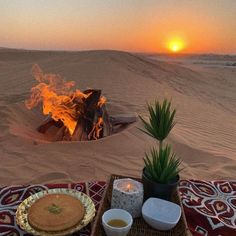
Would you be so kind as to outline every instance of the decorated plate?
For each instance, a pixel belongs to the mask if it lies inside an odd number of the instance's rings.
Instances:
[[[18,206],[16,214],[16,221],[19,226],[24,230],[29,233],[34,235],[55,236],[60,236],[64,235],[71,234],[81,229],[90,223],[93,219],[95,215],[95,206],[91,198],[89,197],[85,194],[76,190],[71,189],[67,189],[60,188],[56,189],[52,189],[44,191],[42,191],[32,195],[26,199]],[[72,196],[81,201],[85,208],[85,213],[84,217],[78,224],[73,227],[66,230],[60,231],[51,232],[41,231],[35,229],[29,224],[28,219],[28,211],[35,201],[49,194],[66,194]]]

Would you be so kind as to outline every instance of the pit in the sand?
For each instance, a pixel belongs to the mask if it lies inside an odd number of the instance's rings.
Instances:
[[[29,109],[42,105],[42,111],[46,118],[37,128],[36,126],[37,131],[43,134],[49,132],[53,133],[51,141],[86,141],[99,139],[110,135],[117,132],[119,130],[136,121],[136,115],[122,115],[110,116],[106,108],[106,103],[107,99],[102,95],[102,91],[99,89],[88,89],[82,92],[79,89],[73,90],[75,83],[72,81],[67,82],[57,74],[44,74],[40,67],[38,65],[34,65],[32,69],[32,73],[34,77],[39,83],[31,89],[31,96],[25,103],[26,107]]]

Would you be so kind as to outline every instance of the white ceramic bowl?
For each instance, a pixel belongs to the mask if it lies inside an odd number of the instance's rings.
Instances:
[[[147,224],[148,224],[154,228],[160,230],[169,230],[173,228],[178,222],[180,218],[181,214],[181,207],[178,205],[174,203],[164,200],[157,198],[150,198],[143,204],[142,211],[142,215]]]
[[[133,219],[130,213],[122,209],[110,209],[103,214],[102,219],[102,223],[107,236],[126,236],[128,233],[132,225],[133,221]],[[109,221],[114,219],[120,219],[126,222],[127,224],[127,226],[123,227],[113,227],[109,225],[108,224]]]

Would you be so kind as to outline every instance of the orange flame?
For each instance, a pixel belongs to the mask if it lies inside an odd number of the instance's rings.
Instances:
[[[104,103],[105,105],[106,99],[104,96],[101,96],[99,101],[98,104],[99,107],[101,107]]]
[[[103,121],[103,120],[100,116],[98,119],[98,122],[94,124],[94,125],[91,131],[88,136],[89,139],[98,139],[100,137],[100,133],[102,129]]]
[[[78,110],[78,107],[83,107],[83,101],[91,94],[85,94],[79,90],[71,91],[71,88],[76,84],[72,81],[67,82],[58,75],[54,74],[44,74],[40,67],[37,64],[32,67],[32,73],[34,78],[40,83],[31,89],[31,96],[25,103],[26,107],[29,109],[36,107],[41,101],[43,105],[43,115],[51,115],[52,119],[56,121],[62,121],[64,125],[69,131],[70,135],[73,135],[75,129],[78,121],[78,119],[81,114],[81,110]],[[98,106],[102,106],[106,101],[105,97],[101,97],[98,103]],[[94,129],[101,129],[102,120],[99,119]],[[100,131],[96,131],[95,136],[97,137]]]
[[[129,184],[131,183],[127,184],[127,191],[129,192],[131,189],[131,184]]]

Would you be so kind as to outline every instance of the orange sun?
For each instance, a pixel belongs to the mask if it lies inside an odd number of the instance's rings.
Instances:
[[[167,46],[168,50],[172,52],[172,53],[176,53],[182,51],[184,49],[185,45],[184,41],[181,39],[171,39],[167,44]]]

